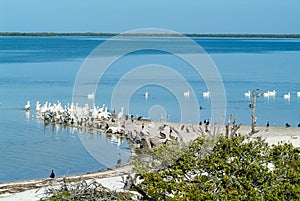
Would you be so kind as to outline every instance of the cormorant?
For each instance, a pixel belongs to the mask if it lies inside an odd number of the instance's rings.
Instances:
[[[55,178],[55,174],[53,169],[50,175],[50,178]]]

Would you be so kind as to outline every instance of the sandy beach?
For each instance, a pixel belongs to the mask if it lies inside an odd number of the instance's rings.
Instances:
[[[207,126],[209,132],[205,132],[205,125],[198,125],[177,123],[161,122],[137,121],[134,122],[126,121],[125,126],[126,131],[132,135],[137,134],[135,135],[146,136],[146,145],[150,146],[154,143],[160,144],[167,140],[180,140],[183,142],[188,142],[196,138],[201,135],[213,135],[216,133],[225,133],[225,126],[211,125]],[[63,177],[59,177],[54,179],[43,179],[23,181],[4,183],[0,183],[0,200],[38,200],[44,196],[46,188],[50,185],[58,185],[62,182]],[[120,167],[116,167],[96,172],[70,176],[64,177],[69,182],[74,182],[83,180],[90,181],[93,179],[100,183],[104,186],[112,190],[122,191],[124,184],[122,177],[132,173],[132,165],[124,164]],[[266,140],[269,144],[276,144],[280,142],[291,142],[294,146],[299,147],[300,145],[300,128],[292,127],[287,128],[285,127],[256,127],[257,133],[256,133],[250,137],[261,137]],[[248,135],[251,130],[251,126],[242,126],[237,132],[243,135]],[[134,136],[135,139],[138,136]]]

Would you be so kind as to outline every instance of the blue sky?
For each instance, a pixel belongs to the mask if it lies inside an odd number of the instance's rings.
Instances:
[[[0,0],[0,32],[106,32],[112,32],[117,33],[142,28],[159,28],[170,29],[182,33],[300,33],[300,0],[191,0],[183,1],[174,0],[170,1],[162,0],[153,0],[149,1],[141,0],[109,0],[111,1],[92,0]]]

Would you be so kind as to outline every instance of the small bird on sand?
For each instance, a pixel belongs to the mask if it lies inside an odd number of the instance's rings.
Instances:
[[[290,124],[288,123],[285,124],[286,127],[290,127]]]
[[[160,135],[161,139],[166,139],[166,134],[161,131],[160,130]]]
[[[267,123],[266,127],[269,127],[269,121],[267,121]]]

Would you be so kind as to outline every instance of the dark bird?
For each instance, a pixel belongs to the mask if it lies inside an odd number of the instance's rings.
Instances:
[[[171,135],[171,134],[170,132],[169,137],[170,139],[175,140],[176,138],[176,137]]]
[[[157,129],[161,130],[165,130],[163,129],[168,125],[165,124],[161,126]]]
[[[290,127],[290,124],[288,123],[285,124],[286,127]]]
[[[267,121],[267,125],[265,126],[269,127],[270,125],[269,126],[269,121]]]
[[[117,167],[120,167],[122,163],[121,157],[121,153],[119,153],[119,159],[117,161]]]
[[[209,119],[206,120],[206,125],[209,125]]]
[[[134,120],[133,118],[135,117],[132,115],[130,116],[131,118],[132,123]]]
[[[160,135],[161,139],[166,139],[166,134],[164,134],[164,133],[160,131]]]
[[[298,127],[300,127],[300,123],[299,122]]]
[[[55,178],[55,174],[53,169],[50,175],[50,178]]]
[[[201,120],[199,123],[200,127],[202,124]]]

